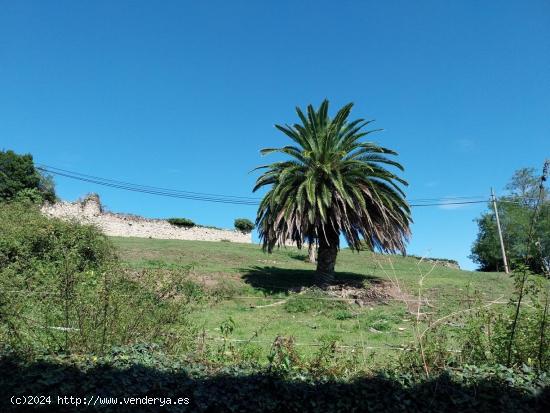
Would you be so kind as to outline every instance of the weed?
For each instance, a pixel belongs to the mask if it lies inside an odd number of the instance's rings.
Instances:
[[[316,289],[311,289],[305,293],[293,295],[287,300],[284,306],[285,310],[289,313],[309,313],[316,312],[320,314],[329,314],[333,311],[345,311],[349,308],[346,302],[334,299],[326,295],[322,290]]]
[[[333,318],[334,318],[337,320],[346,320],[354,318],[355,316],[351,311],[347,310],[335,310],[332,314]]]
[[[278,336],[275,339],[271,347],[270,353],[268,357],[269,367],[269,371],[280,374],[286,374],[301,367],[302,363],[301,359],[295,347],[295,341],[293,337]]]

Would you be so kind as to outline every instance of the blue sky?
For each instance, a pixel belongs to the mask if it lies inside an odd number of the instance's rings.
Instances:
[[[294,107],[329,99],[333,109],[353,100],[354,116],[376,119],[375,126],[386,129],[372,139],[399,152],[410,185],[406,191],[410,199],[488,194],[492,185],[500,193],[515,169],[525,166],[540,167],[550,152],[550,3],[546,1],[372,1],[211,1],[199,2],[79,1],[0,1],[0,148],[32,153],[37,162],[99,176],[183,190],[249,196],[256,176],[248,172],[263,161],[258,149],[288,143],[272,124],[296,121]],[[60,197],[71,200],[96,190],[110,210],[155,217],[184,216],[204,224],[231,227],[235,217],[255,218],[255,208],[163,198],[114,190],[58,177],[56,186]],[[475,268],[467,257],[476,233],[474,219],[486,208],[484,204],[455,208],[416,208],[409,252],[457,259],[465,268]]]

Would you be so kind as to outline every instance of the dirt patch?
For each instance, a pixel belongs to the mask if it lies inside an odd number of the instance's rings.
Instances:
[[[375,304],[386,304],[392,301],[396,301],[405,304],[409,313],[416,315],[418,310],[419,304],[417,298],[405,292],[390,282],[376,282],[372,283],[352,282],[347,281],[332,284],[328,286],[324,286],[323,290],[331,297],[344,299],[363,307]],[[421,303],[421,309],[420,316],[424,315],[425,307],[431,307],[429,302],[423,300]],[[302,288],[296,292],[305,292],[308,288]]]
[[[329,296],[345,299],[355,303],[362,307],[376,303],[383,303],[388,299],[392,298],[388,290],[388,285],[385,283],[380,283],[364,285],[351,285],[348,283],[344,284],[329,285],[325,290]]]
[[[220,280],[213,277],[209,275],[205,276],[199,276],[195,277],[195,281],[199,282],[203,287],[210,288],[214,287],[220,284]]]

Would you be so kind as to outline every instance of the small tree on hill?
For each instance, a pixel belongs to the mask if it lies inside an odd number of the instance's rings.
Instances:
[[[248,219],[244,218],[236,218],[234,222],[234,227],[238,230],[245,233],[250,233],[254,228],[255,227],[253,222]]]
[[[178,227],[184,227],[188,228],[193,227],[196,225],[193,221],[187,218],[168,218],[167,221],[171,224]]]
[[[523,168],[515,172],[511,180],[505,188],[509,191],[508,195],[500,198],[498,207],[506,253],[513,268],[516,261],[522,261],[522,257],[529,255],[527,249],[527,240],[536,203],[539,189],[539,181],[533,168]],[[472,247],[470,258],[479,265],[479,269],[485,271],[502,271],[502,258],[495,216],[491,206],[489,211],[485,212],[476,221],[478,225],[478,235]],[[533,256],[529,258],[528,263],[530,270],[536,273],[542,273],[550,264],[550,201],[548,189],[544,187],[542,201],[539,207],[538,217],[533,228],[533,238],[537,247],[533,252]]]
[[[11,150],[6,151],[0,151],[0,201],[25,198],[34,201],[39,197],[44,201],[54,202],[56,198],[55,193],[53,179],[49,176],[43,175],[35,168],[32,155],[28,154],[22,155],[17,154]]]

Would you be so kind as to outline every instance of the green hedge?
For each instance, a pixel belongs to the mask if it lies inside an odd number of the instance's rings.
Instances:
[[[193,227],[196,225],[192,220],[185,218],[170,218],[166,220],[171,224],[178,227],[189,227],[187,228]]]

